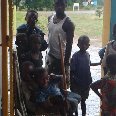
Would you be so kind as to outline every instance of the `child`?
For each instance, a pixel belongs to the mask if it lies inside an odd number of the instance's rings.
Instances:
[[[27,37],[25,33],[19,33],[16,35],[16,39],[15,43],[17,47],[16,46],[17,52],[19,63],[20,64],[23,62],[21,58],[21,55],[26,53],[28,48],[28,44]]]
[[[25,102],[27,110],[29,114],[33,114],[34,115],[36,111],[36,106],[34,102],[33,104],[33,97],[31,97],[33,93],[34,93],[37,88],[37,86],[33,79],[32,73],[35,69],[34,64],[32,62],[28,61],[24,62],[23,62],[21,66],[21,81],[22,79],[21,84],[22,90],[24,98],[25,98]]]
[[[103,67],[104,71],[104,75],[107,74],[107,70],[106,61],[106,57],[110,54],[116,54],[116,23],[113,28],[113,35],[114,39],[113,37],[114,40],[111,41],[107,44],[104,56],[102,62]]]
[[[24,61],[29,61],[33,63],[35,67],[42,67],[43,62],[42,61],[42,54],[40,50],[41,48],[41,40],[39,35],[37,34],[33,34],[30,36],[31,46],[31,50],[25,54],[22,55],[23,62]]]
[[[109,71],[109,74],[105,75],[103,79],[102,77],[102,79],[95,82],[90,85],[91,89],[99,96],[102,102],[101,108],[102,110],[102,116],[116,116],[116,54],[111,54],[107,56],[106,61],[107,66]],[[101,93],[97,90],[100,89],[101,89]]]
[[[85,35],[81,36],[80,36],[78,40],[78,44],[77,44],[80,49],[79,51],[73,54],[71,61],[71,74],[70,78],[71,82],[71,86],[70,88],[72,92],[77,93],[80,95],[81,95],[82,100],[81,101],[82,116],[85,116],[86,114],[86,104],[85,102],[89,95],[89,86],[92,82],[91,74],[90,69],[90,65],[93,66],[99,65],[101,63],[93,63],[91,64],[90,60],[90,56],[88,52],[86,51],[89,47],[90,46],[89,41],[90,43],[89,37],[88,37]]]
[[[27,61],[23,62],[23,64],[21,66],[21,73],[20,71],[22,81],[28,82],[32,80],[31,75],[29,75],[33,72],[35,68],[33,63],[29,61]]]
[[[47,71],[43,68],[40,69],[37,69],[34,73],[35,77],[35,81],[38,85],[38,90],[35,96],[36,104],[37,102],[39,107],[40,106],[44,109],[48,110],[50,107],[50,106],[54,107],[53,106],[57,108],[58,110],[59,108],[59,110],[63,116],[64,116],[64,113],[66,109],[66,108],[65,104],[64,106],[65,98],[67,99],[71,106],[74,106],[74,109],[71,109],[69,108],[73,115],[73,110],[77,110],[76,109],[80,100],[80,96],[76,94],[73,93],[73,97],[71,92],[63,92],[65,91],[61,92],[61,90],[56,86],[58,86],[57,84],[62,80],[62,76],[57,76],[59,75],[55,76],[56,75],[49,76]]]
[[[35,34],[39,34],[41,37],[42,44],[41,47],[41,51],[45,51],[46,50],[48,46],[46,40],[45,42],[44,35],[45,35],[40,28],[36,25],[38,20],[38,15],[37,11],[33,10],[28,10],[25,17],[26,23],[27,24],[23,24],[17,28],[17,33],[25,33],[27,35],[28,43],[29,43],[28,46],[28,52],[30,49],[30,44],[29,46],[30,42],[29,39],[30,35]]]

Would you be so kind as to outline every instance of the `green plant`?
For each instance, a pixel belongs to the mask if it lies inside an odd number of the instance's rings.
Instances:
[[[96,16],[98,16],[100,18],[103,13],[103,8],[100,6],[98,6],[96,10]]]
[[[92,5],[86,5],[88,6],[83,6],[82,9],[87,10],[94,10],[96,8]]]

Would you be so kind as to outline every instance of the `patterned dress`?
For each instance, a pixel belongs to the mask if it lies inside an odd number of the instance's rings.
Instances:
[[[105,77],[100,80],[97,81],[93,83],[95,88],[97,89],[101,89],[102,97],[102,102],[101,106],[102,112],[102,116],[116,116],[116,75],[114,76],[110,76],[106,75]],[[109,98],[107,97],[111,94],[114,94],[114,98],[110,98],[109,96]],[[111,93],[113,89],[115,89],[115,93]],[[115,106],[111,105],[112,102],[114,102]]]

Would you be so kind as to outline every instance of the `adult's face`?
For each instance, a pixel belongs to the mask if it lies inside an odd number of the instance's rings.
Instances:
[[[34,27],[36,23],[38,18],[38,14],[34,12],[29,12],[26,17],[27,24],[31,26],[32,27]]]
[[[57,16],[59,16],[59,17],[64,15],[65,8],[65,6],[66,8],[65,3],[61,2],[63,3],[57,2],[56,1],[54,8],[55,6],[55,11]]]

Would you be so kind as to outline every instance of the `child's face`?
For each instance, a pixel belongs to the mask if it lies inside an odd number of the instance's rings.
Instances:
[[[32,48],[33,49],[37,51],[39,51],[41,47],[41,42],[38,40],[41,38],[37,37],[36,41],[33,41]]]
[[[24,77],[26,81],[30,81],[31,79],[30,75],[33,70],[34,70],[34,66],[32,65],[27,65],[29,66],[25,66],[24,70],[24,74],[25,76]]]
[[[82,41],[77,44],[80,49],[80,51],[84,52],[88,49],[90,45],[88,41]]]
[[[41,79],[38,80],[38,84],[42,87],[46,87],[45,88],[48,86],[49,80],[48,72],[44,72],[44,73],[41,78]]]

